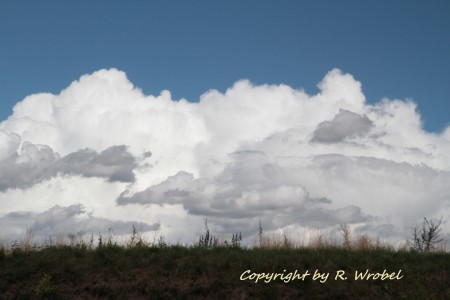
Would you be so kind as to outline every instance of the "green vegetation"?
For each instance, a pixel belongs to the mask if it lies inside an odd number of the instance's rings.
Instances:
[[[40,247],[30,246],[30,241],[12,243],[13,247],[0,249],[0,299],[312,299],[450,299],[450,253],[433,251],[421,252],[404,248],[396,250],[378,241],[370,241],[366,235],[351,241],[350,230],[347,226],[341,226],[344,241],[342,246],[325,241],[321,233],[306,247],[298,247],[284,234],[279,239],[267,238],[259,224],[259,246],[252,248],[242,248],[240,244],[242,238],[241,234],[233,234],[230,242],[219,242],[217,238],[211,235],[205,222],[206,231],[195,246],[168,245],[162,236],[151,243],[145,242],[134,227],[131,235],[123,245],[118,245],[110,235],[106,237],[99,236],[95,247],[93,235],[87,243],[75,235],[69,236],[69,243],[63,244],[48,243]],[[375,275],[375,279],[355,279],[355,273],[363,274],[367,272],[385,274],[384,281],[381,275]],[[290,280],[289,273],[303,274],[308,271],[309,275],[303,279]],[[312,279],[316,270],[322,274],[329,274],[328,280]],[[339,271],[345,273],[346,281],[336,276]],[[279,273],[278,278],[268,278],[273,273]],[[392,274],[389,280],[386,274]]]
[[[422,253],[380,249],[360,250],[348,250],[337,248],[271,249],[263,248],[245,249],[233,247],[218,247],[214,248],[170,246],[161,247],[151,246],[137,246],[130,248],[111,245],[90,250],[86,248],[52,246],[38,251],[17,251],[2,257],[0,264],[0,293],[4,299],[85,299],[94,298],[117,299],[206,299],[210,298],[261,299],[288,298],[345,299],[349,298],[368,299],[450,299],[450,255],[446,253]],[[304,281],[294,280],[287,283],[277,279],[267,283],[262,280],[257,283],[251,280],[240,281],[240,277],[246,269],[256,273],[281,273],[315,271],[330,273],[330,277],[324,284],[307,277]],[[355,271],[364,272],[368,269],[372,272],[401,272],[402,278],[398,280],[353,280]],[[347,281],[333,280],[338,270],[343,270],[349,276]]]

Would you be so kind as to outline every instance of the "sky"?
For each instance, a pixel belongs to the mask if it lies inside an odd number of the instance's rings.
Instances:
[[[449,234],[450,190],[447,183],[450,178],[450,97],[448,92],[450,64],[450,3],[446,1],[343,1],[73,1],[2,1],[0,5],[0,236],[19,236],[31,227],[40,238],[60,231],[96,233],[112,228],[118,233],[129,231],[134,223],[144,232],[163,234],[174,240],[193,241],[202,232],[205,218],[212,229],[225,235],[241,231],[249,238],[256,234],[259,219],[268,231],[301,231],[322,230],[333,233],[339,224],[349,224],[357,234],[370,233],[395,241],[406,238],[411,226],[425,218],[442,218]]]

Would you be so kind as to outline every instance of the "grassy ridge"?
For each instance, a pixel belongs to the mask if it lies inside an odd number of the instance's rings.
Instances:
[[[53,246],[37,251],[25,251],[18,249],[7,255],[0,251],[0,294],[2,299],[277,299],[443,299],[450,299],[450,253],[432,253],[424,254],[407,251],[393,251],[385,249],[347,250],[337,247],[285,249],[214,247],[216,248],[169,246],[158,247],[145,245],[130,247],[108,245],[91,249],[85,247]],[[308,277],[303,281],[296,280],[286,283],[278,279],[266,283],[240,279],[242,273],[247,270],[258,273],[286,273],[297,271],[301,273],[307,270],[312,274],[316,270],[322,273],[330,273],[328,280],[323,283]],[[354,280],[354,271],[366,271],[381,272],[386,268],[390,273],[401,270],[402,280]],[[348,280],[333,280],[337,270],[345,270]]]

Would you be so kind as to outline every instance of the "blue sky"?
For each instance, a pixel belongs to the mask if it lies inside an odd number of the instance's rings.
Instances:
[[[368,102],[373,103],[384,97],[405,99],[411,98],[418,103],[427,131],[440,132],[449,121],[450,97],[448,93],[450,62],[450,2],[446,1],[131,1],[2,1],[0,5],[0,120],[7,119],[14,104],[30,94],[41,92],[57,93],[82,75],[104,68],[114,67],[127,73],[128,79],[147,94],[158,94],[163,89],[169,89],[175,99],[183,97],[196,102],[200,95],[212,88],[224,91],[239,79],[246,78],[255,83],[284,83],[296,88],[303,87],[310,95],[317,92],[316,85],[330,69],[337,68],[351,74],[362,83]]]

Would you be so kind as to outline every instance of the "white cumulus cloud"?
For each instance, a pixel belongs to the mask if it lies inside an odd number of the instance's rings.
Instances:
[[[382,99],[374,104],[367,104],[360,82],[336,69],[331,70],[318,85],[319,91],[315,96],[286,85],[255,85],[247,80],[239,80],[224,93],[213,90],[205,92],[197,102],[172,99],[170,91],[163,91],[158,96],[146,95],[128,80],[125,73],[112,68],[85,75],[58,94],[36,94],[28,96],[16,105],[11,116],[0,124],[0,222],[13,230],[3,230],[2,234],[13,234],[19,226],[35,228],[47,233],[60,224],[65,229],[78,227],[94,231],[109,224],[121,228],[137,221],[145,230],[161,229],[169,238],[193,240],[205,217],[216,230],[223,232],[242,232],[250,236],[256,233],[257,224],[260,219],[268,230],[312,228],[332,229],[341,223],[353,224],[360,232],[383,234],[386,238],[407,236],[409,227],[424,217],[444,217],[444,225],[448,227],[450,207],[450,156],[450,127],[440,133],[430,133],[423,130],[416,104],[410,100]]]

